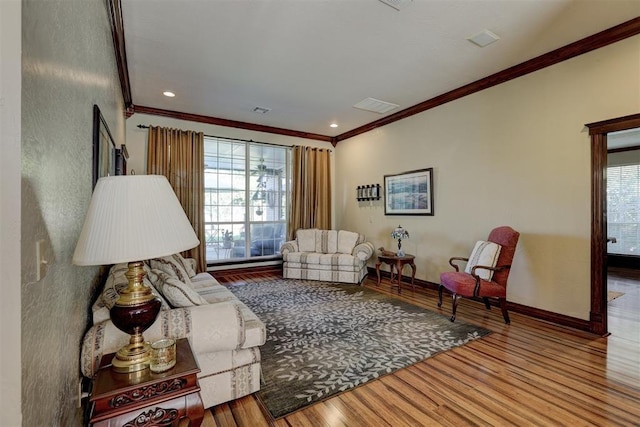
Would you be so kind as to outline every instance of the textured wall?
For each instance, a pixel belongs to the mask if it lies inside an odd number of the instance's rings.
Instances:
[[[92,107],[94,103],[99,105],[117,142],[124,142],[124,114],[105,2],[101,0],[70,0],[50,1],[26,0],[22,3],[22,46],[23,50],[22,89],[22,216],[21,236],[22,318],[22,406],[23,426],[61,426],[80,425],[79,412],[76,408],[80,342],[87,323],[88,306],[98,274],[98,268],[72,266],[71,259],[92,191]],[[43,240],[49,263],[44,279],[36,280],[35,244],[39,240]]]
[[[0,265],[2,292],[0,300],[0,395],[0,425],[10,427],[21,425],[20,402],[21,398],[20,351],[20,329],[15,326],[20,324],[20,251],[16,250],[20,245],[20,152],[21,58],[21,4],[20,0],[2,0],[0,4],[0,101],[0,138],[2,149],[0,157]]]

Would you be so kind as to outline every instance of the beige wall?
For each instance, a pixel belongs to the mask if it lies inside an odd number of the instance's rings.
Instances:
[[[410,231],[412,237],[403,243],[406,251],[417,255],[418,278],[439,283],[439,273],[449,269],[447,261],[450,256],[467,256],[476,240],[485,238],[491,228],[505,224],[522,232],[508,289],[508,301],[588,320],[590,304],[590,139],[583,124],[640,112],[640,35],[450,103],[340,143],[336,151],[338,226],[365,233],[377,246],[393,247],[390,230],[399,223]],[[354,196],[356,185],[383,181],[383,175],[434,167],[435,216],[385,216],[383,201],[357,204]]]
[[[103,0],[62,0],[56,1],[22,0],[22,137],[21,231],[22,389],[22,421],[25,426],[64,426],[81,425],[81,413],[77,408],[80,345],[88,320],[88,308],[98,274],[98,268],[73,266],[71,260],[92,192],[92,109],[94,103],[99,105],[115,139],[124,143],[124,108],[118,79],[106,6]],[[48,264],[46,274],[40,281],[36,276],[35,248],[37,240],[43,240]]]

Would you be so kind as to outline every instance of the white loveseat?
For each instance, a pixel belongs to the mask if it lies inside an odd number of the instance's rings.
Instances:
[[[374,244],[366,241],[365,236],[351,231],[339,230],[299,229],[296,234],[296,239],[284,243],[280,249],[283,256],[283,278],[319,280],[349,283],[360,283],[367,274],[367,262],[372,256],[374,252]]]
[[[201,371],[198,377],[203,403],[206,408],[259,391],[261,375],[259,346],[265,343],[266,335],[264,324],[225,287],[221,285],[208,273],[195,273],[193,260],[175,255],[145,262],[146,277],[145,282],[162,301],[162,308],[156,321],[143,335],[148,342],[164,338],[188,338]],[[117,291],[127,286],[127,280],[124,275],[127,270],[127,264],[117,264],[111,268],[103,291],[93,306],[93,325],[85,335],[81,355],[81,365],[83,376],[93,377],[103,355],[114,352],[129,342],[129,336],[115,327],[109,318],[109,309],[117,298]]]

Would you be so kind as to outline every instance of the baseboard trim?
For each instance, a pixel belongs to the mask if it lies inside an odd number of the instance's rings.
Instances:
[[[593,333],[590,327],[589,321],[529,306],[521,304],[507,301],[508,311],[520,314],[558,325],[568,327],[586,332]],[[439,284],[415,278],[414,284],[427,289],[438,290]],[[376,269],[368,266],[368,277],[373,280],[377,281]],[[381,271],[381,277],[390,278],[390,273],[385,271]],[[410,282],[411,278],[403,275],[402,278],[406,283]],[[473,298],[481,303],[483,301],[478,298]],[[492,300],[492,305],[496,305]]]

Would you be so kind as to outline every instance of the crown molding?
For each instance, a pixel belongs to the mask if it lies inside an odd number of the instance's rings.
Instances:
[[[333,137],[322,135],[287,129],[231,120],[201,115],[180,112],[144,106],[132,105],[133,113],[147,114],[172,118],[195,122],[228,127],[239,128],[247,130],[276,134],[294,137],[321,141],[333,143]]]
[[[570,44],[458,88],[422,102],[418,104],[334,137],[316,134],[213,117],[133,105],[126,54],[124,31],[121,4],[121,0],[107,0],[116,59],[125,106],[129,116],[135,112],[150,114],[205,123],[321,141],[329,142],[335,147],[339,142],[423,112],[447,103],[531,73],[631,37],[640,34],[640,16]]]

